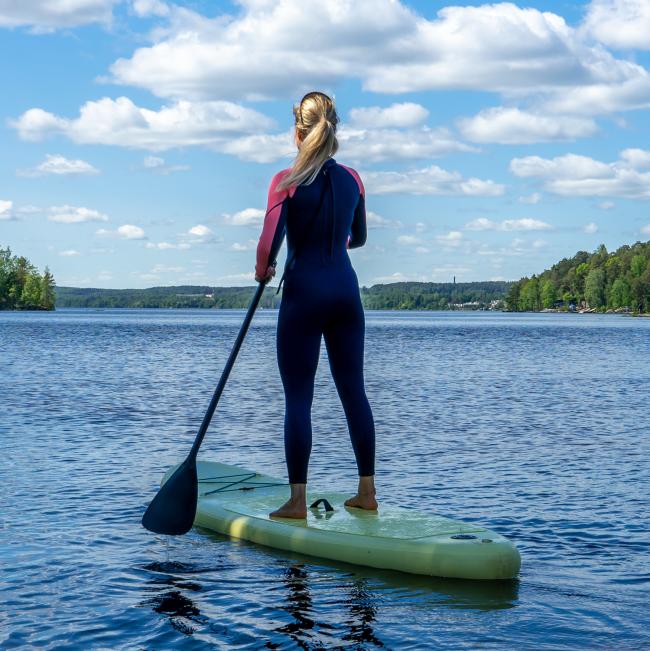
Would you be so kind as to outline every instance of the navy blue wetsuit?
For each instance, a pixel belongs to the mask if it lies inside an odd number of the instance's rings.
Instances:
[[[285,394],[285,451],[290,483],[306,483],[312,439],[311,410],[321,339],[325,339],[331,372],[344,409],[360,477],[374,475],[375,435],[373,418],[364,387],[363,365],[365,324],[357,278],[346,249],[364,245],[366,238],[366,216],[363,184],[355,171],[329,158],[311,184],[294,187],[278,192],[275,188],[288,169],[276,174],[271,184],[267,216],[258,248],[256,272],[262,278],[275,258],[286,232],[288,248],[287,261],[297,255],[286,271],[277,330],[277,357]],[[314,215],[320,200],[322,204],[319,213]]]

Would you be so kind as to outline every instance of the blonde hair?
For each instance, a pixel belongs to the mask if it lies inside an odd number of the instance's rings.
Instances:
[[[318,92],[310,92],[303,97],[299,105],[293,108],[296,129],[302,137],[298,151],[290,172],[278,184],[277,189],[282,190],[294,185],[298,185],[306,181],[306,185],[312,183],[326,160],[335,154],[338,149],[338,141],[336,137],[336,130],[339,119],[332,99],[324,93]]]

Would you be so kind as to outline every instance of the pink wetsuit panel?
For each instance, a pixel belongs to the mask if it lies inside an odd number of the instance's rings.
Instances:
[[[256,264],[255,270],[257,276],[261,278],[265,277],[271,262],[269,258],[274,237],[276,232],[284,201],[295,193],[295,186],[290,188],[278,191],[277,186],[285,175],[292,168],[288,168],[276,173],[271,182],[268,193],[267,205],[267,209],[262,230],[257,247]]]
[[[361,195],[365,198],[365,189],[360,177],[358,173],[353,168],[343,165],[339,163],[339,165],[347,170],[355,179],[359,187]],[[348,248],[351,240],[351,236],[348,236],[346,244],[346,248]]]
[[[344,165],[338,164],[347,170],[354,177],[358,184],[361,195],[365,197],[365,191],[364,186],[358,173],[352,168]]]

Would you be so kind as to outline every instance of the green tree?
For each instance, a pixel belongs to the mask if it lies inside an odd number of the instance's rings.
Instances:
[[[605,274],[602,268],[593,268],[588,273],[585,280],[585,288],[584,293],[585,299],[590,307],[599,308],[605,306]]]
[[[50,310],[54,309],[55,303],[55,280],[48,267],[46,265],[41,281],[41,290],[39,303],[42,309]]]
[[[632,257],[630,265],[630,269],[632,276],[636,278],[641,276],[645,270],[647,261],[645,257],[641,255],[636,255]]]
[[[34,274],[30,274],[26,276],[23,287],[20,300],[21,306],[25,309],[33,310],[41,308],[41,301],[42,285],[40,276]]]
[[[0,248],[0,309],[54,309],[54,278],[47,268],[42,278],[34,266],[25,257],[12,255],[11,250]]]
[[[535,311],[539,310],[541,305],[538,280],[536,276],[532,276],[528,281],[526,281],[521,290],[520,301],[520,306],[522,310],[529,311]]]
[[[506,297],[506,306],[509,311],[519,311],[520,307],[520,302],[521,282],[514,282],[511,286]]]
[[[612,285],[609,295],[608,305],[616,309],[618,308],[629,307],[632,301],[629,283],[627,281],[624,277],[620,277],[615,279]]]
[[[557,288],[554,282],[549,279],[547,279],[542,282],[541,287],[541,303],[544,308],[552,308],[556,302],[558,293]]]

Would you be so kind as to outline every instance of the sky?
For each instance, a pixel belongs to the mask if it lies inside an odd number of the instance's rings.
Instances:
[[[337,161],[356,168],[365,184],[369,232],[366,246],[350,252],[361,285],[409,280],[441,282],[514,279],[540,272],[564,257],[605,244],[610,249],[650,237],[650,0],[532,1],[525,4],[380,0],[262,0],[170,2],[151,0],[0,0],[0,245],[28,258],[42,270],[48,264],[59,286],[133,288],[166,285],[250,285],[270,180],[276,172],[290,166],[294,156],[292,107],[308,91],[321,90],[334,98],[339,116]]]

